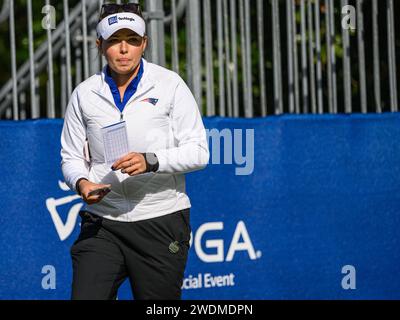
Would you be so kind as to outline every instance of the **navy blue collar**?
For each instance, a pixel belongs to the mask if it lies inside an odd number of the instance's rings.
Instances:
[[[122,112],[126,104],[129,100],[135,93],[137,90],[138,85],[142,77],[144,69],[143,64],[143,58],[140,62],[139,70],[136,76],[129,84],[124,94],[123,101],[121,101],[121,97],[116,83],[112,77],[110,73],[109,67],[107,64],[105,75],[105,81],[109,86],[113,96],[115,104],[119,109]]]

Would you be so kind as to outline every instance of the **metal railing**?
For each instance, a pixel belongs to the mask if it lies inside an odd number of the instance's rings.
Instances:
[[[370,0],[269,0],[145,0],[140,2],[144,6],[149,38],[149,46],[145,56],[148,60],[170,68],[181,74],[190,86],[203,114],[208,116],[251,117],[288,113],[309,113],[394,112],[398,110],[397,75],[399,32],[394,20],[400,11],[399,3],[389,0],[384,1]],[[106,63],[95,47],[95,31],[101,0],[81,0],[71,8],[67,0],[62,1],[63,19],[54,30],[47,28],[45,41],[35,50],[32,28],[32,0],[26,0],[27,28],[29,39],[29,60],[16,65],[15,4],[13,0],[3,1],[3,7],[0,13],[0,24],[9,21],[11,77],[0,89],[0,118],[5,119],[19,119],[45,117],[63,117],[68,99],[74,86],[98,71]],[[51,1],[45,0],[42,5],[49,5]]]

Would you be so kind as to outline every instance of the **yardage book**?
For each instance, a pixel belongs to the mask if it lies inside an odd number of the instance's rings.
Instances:
[[[102,128],[102,132],[104,147],[104,155],[106,164],[110,166],[117,160],[129,152],[128,145],[127,133],[126,128],[126,122],[122,121]]]

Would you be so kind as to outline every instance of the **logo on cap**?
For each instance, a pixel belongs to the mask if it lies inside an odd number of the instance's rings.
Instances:
[[[130,22],[135,21],[135,19],[131,17],[120,17],[117,19],[122,20],[129,20]]]
[[[110,17],[108,20],[108,24],[111,25],[115,23],[118,23],[118,19],[117,16],[112,16],[114,17]]]

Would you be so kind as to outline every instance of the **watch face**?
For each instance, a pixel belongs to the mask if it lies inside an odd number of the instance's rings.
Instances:
[[[151,165],[155,165],[158,161],[158,160],[155,154],[153,153],[146,153],[146,158],[147,162]]]

